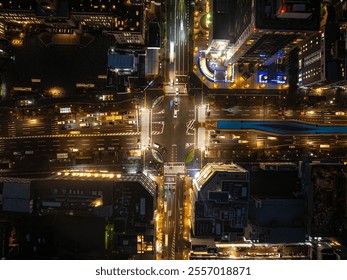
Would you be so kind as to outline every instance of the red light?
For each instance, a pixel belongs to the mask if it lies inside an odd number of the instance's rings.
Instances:
[[[281,13],[285,13],[285,11],[287,10],[283,9],[279,12]]]
[[[253,30],[255,33],[257,31],[256,27],[254,27]]]

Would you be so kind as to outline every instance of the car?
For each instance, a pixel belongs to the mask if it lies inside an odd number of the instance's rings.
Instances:
[[[154,148],[159,149],[160,147],[161,146],[157,143],[153,143],[152,145]]]
[[[177,114],[178,110],[174,110],[174,114],[173,117],[176,118],[177,118]]]
[[[220,130],[213,130],[212,129],[211,134],[220,134]]]
[[[87,122],[82,122],[84,123],[80,123],[80,127],[89,128],[90,126],[91,125]]]
[[[221,141],[219,140],[213,140],[212,142],[216,144],[219,143],[221,143]]]
[[[176,96],[174,99],[174,105],[178,106],[179,104],[179,100]]]
[[[226,109],[223,110],[229,113],[234,113],[235,110],[232,108],[228,108]]]
[[[220,134],[220,130],[211,130],[210,133],[210,135],[215,135]]]
[[[179,88],[175,88],[175,92],[177,96],[180,92]]]
[[[62,130],[67,130],[68,129],[72,127],[69,125],[63,125],[59,128]]]

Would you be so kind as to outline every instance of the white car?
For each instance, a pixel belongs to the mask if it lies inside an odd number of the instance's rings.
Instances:
[[[223,110],[229,113],[233,113],[235,110],[232,108],[228,108],[226,109]]]
[[[175,88],[175,92],[177,96],[180,92],[179,88]]]
[[[177,114],[178,110],[174,110],[174,114],[173,117],[176,118],[177,118]]]

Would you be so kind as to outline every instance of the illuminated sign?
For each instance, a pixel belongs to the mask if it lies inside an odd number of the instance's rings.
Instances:
[[[52,28],[52,33],[57,34],[72,34],[74,33],[74,29],[68,28]]]
[[[268,83],[268,74],[266,73],[262,73],[258,75],[259,81],[259,83]]]
[[[284,84],[288,83],[288,78],[286,75],[282,74],[278,74],[275,76],[267,74],[269,73],[263,72],[258,74],[258,79],[259,83],[265,84],[269,83],[276,84]]]
[[[60,108],[60,113],[71,113],[71,108],[69,107],[63,107],[65,108]]]
[[[278,75],[275,81],[274,79],[274,82],[280,84],[285,84],[287,81],[287,76],[282,75]]]

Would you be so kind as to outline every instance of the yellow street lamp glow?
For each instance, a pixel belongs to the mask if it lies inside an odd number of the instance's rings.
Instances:
[[[94,207],[97,207],[102,206],[102,200],[100,199],[96,199],[93,203]]]
[[[22,46],[23,44],[23,40],[19,39],[14,39],[11,41],[12,45],[18,46]]]

